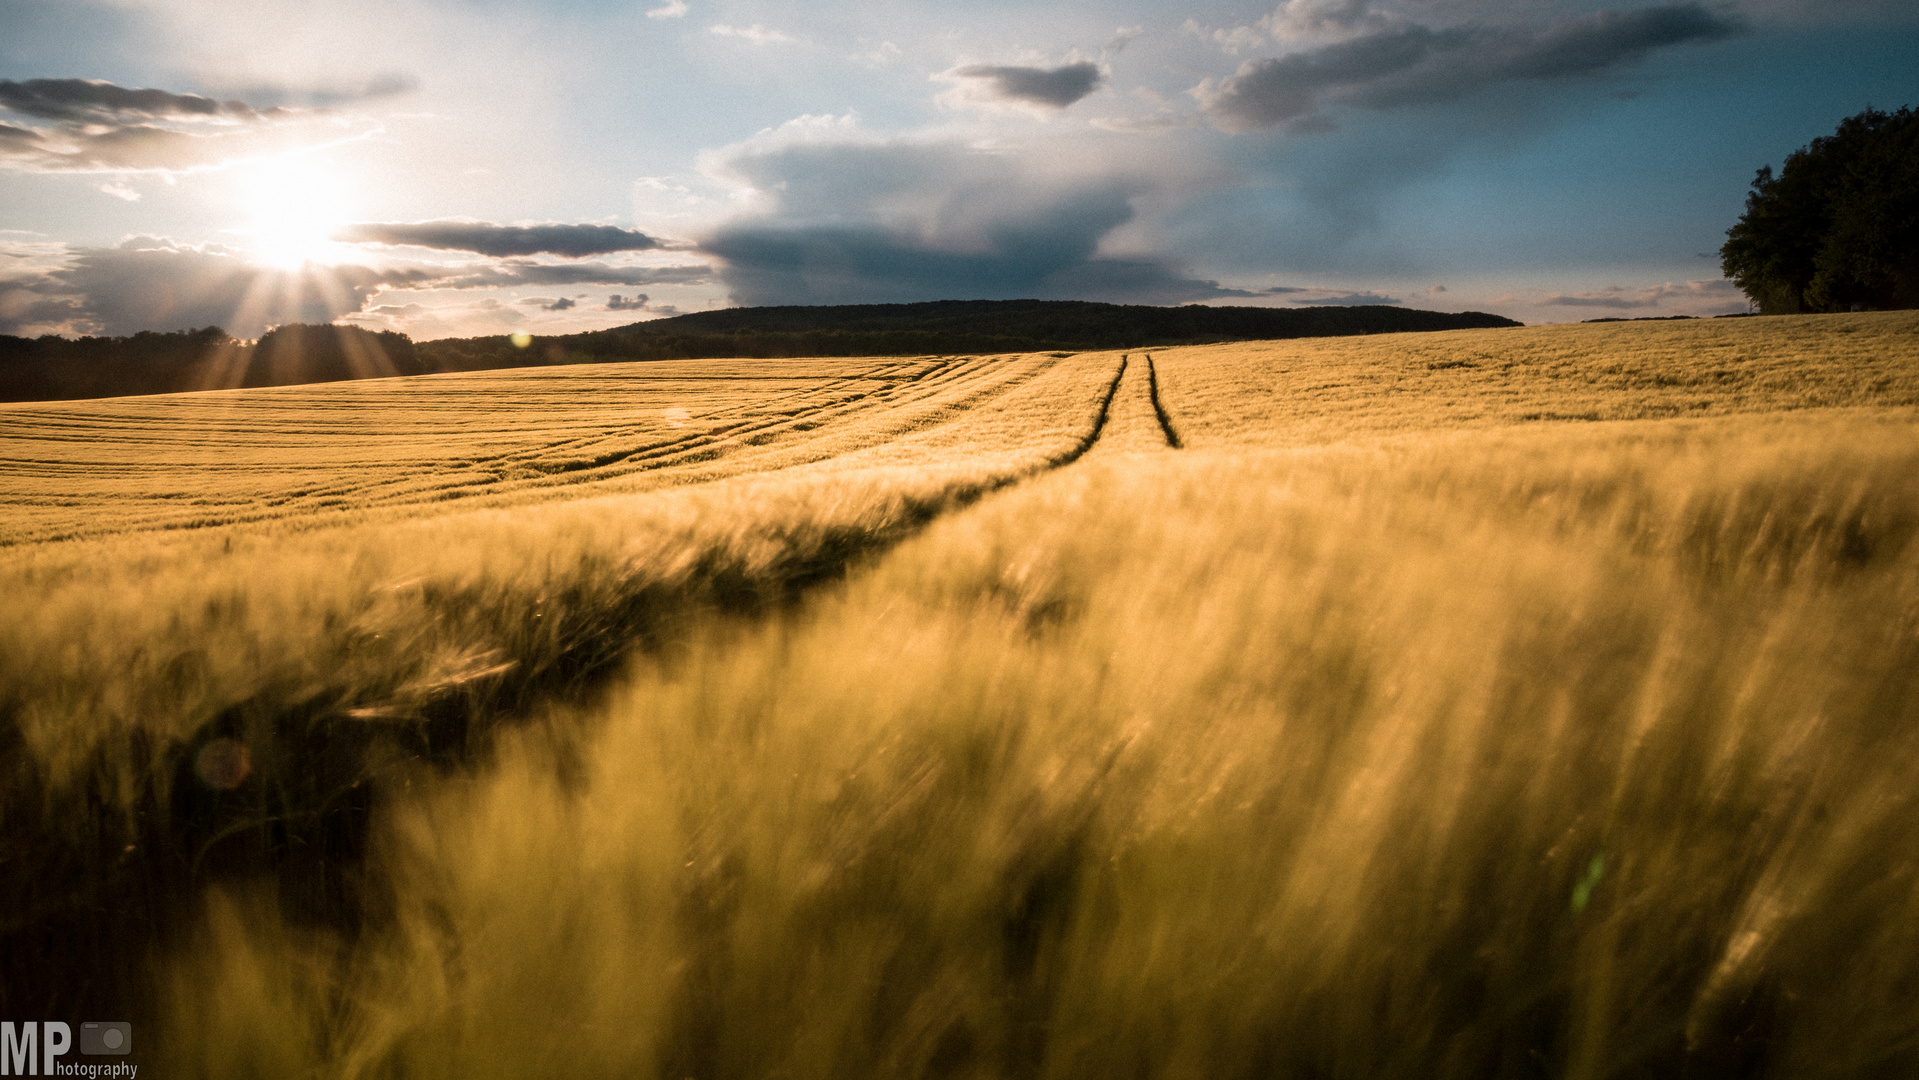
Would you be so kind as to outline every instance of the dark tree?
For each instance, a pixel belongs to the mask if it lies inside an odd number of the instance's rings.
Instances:
[[[66,339],[53,334],[31,339],[0,335],[0,401],[71,399],[299,384],[430,372],[405,334],[346,326],[287,324],[268,332],[255,346],[235,340],[218,327],[167,333],[143,331],[127,337]]]
[[[74,399],[219,388],[236,385],[238,368],[243,368],[248,349],[218,327],[168,333],[144,331],[125,337],[83,337],[69,339],[50,334],[34,339],[0,335],[0,401]]]
[[[1842,121],[1833,135],[1821,137],[1789,156],[1776,177],[1770,166],[1759,169],[1745,211],[1721,248],[1722,270],[1766,314],[1919,308],[1919,115],[1905,106],[1893,114],[1870,109]]]
[[[277,327],[260,337],[240,384],[246,387],[280,386],[426,373],[416,354],[414,344],[407,336],[391,331],[375,332],[349,325],[314,325],[295,323]]]

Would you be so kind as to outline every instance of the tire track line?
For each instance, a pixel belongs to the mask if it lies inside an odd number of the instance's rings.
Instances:
[[[1153,409],[1169,449],[1183,449],[1183,443],[1163,402],[1156,374],[1156,368],[1150,353],[1145,354],[1147,367],[1149,394]]]

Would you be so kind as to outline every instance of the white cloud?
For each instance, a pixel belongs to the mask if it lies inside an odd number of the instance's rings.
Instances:
[[[1267,40],[1266,34],[1257,26],[1243,25],[1230,28],[1209,28],[1201,24],[1195,19],[1189,18],[1181,25],[1184,32],[1214,45],[1229,55],[1237,55],[1243,50],[1254,48],[1266,44]]]
[[[851,54],[848,58],[867,66],[876,68],[890,65],[898,61],[903,55],[901,48],[894,42],[887,40],[863,52]],[[869,42],[862,40],[861,44],[865,46]]]
[[[685,0],[669,0],[666,4],[657,8],[648,9],[645,14],[649,18],[659,19],[684,17],[689,12],[689,7]]]
[[[792,42],[795,38],[779,30],[756,23],[749,26],[737,28],[726,24],[717,24],[708,28],[711,33],[718,36],[739,38],[756,45]]]
[[[1102,130],[1126,134],[1157,134],[1197,126],[1199,121],[1193,114],[1162,113],[1141,117],[1106,117],[1091,119],[1090,125]]]
[[[1236,55],[1242,50],[1257,47],[1266,43],[1266,37],[1260,30],[1250,26],[1242,26],[1229,29],[1215,29],[1211,35],[1212,40],[1226,53]]]

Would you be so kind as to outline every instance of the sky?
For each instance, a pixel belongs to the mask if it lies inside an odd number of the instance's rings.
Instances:
[[[1746,299],[1719,275],[1717,252],[1755,174],[1866,107],[1919,106],[1919,5],[1906,0],[1745,0],[1598,4],[1564,0],[1288,0],[1278,3],[1010,0],[636,0],[0,0],[0,334],[126,334],[217,325],[244,339],[284,322],[343,322],[425,338],[509,333],[564,334],[726,306],[1022,298],[1273,306],[1382,303],[1444,311],[1485,310],[1533,323],[1746,311]]]

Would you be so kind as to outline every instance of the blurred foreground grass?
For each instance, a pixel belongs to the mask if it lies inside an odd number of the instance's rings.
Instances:
[[[715,622],[683,651],[642,660],[606,706],[521,730],[485,771],[421,779],[378,829],[372,877],[390,917],[355,940],[291,928],[267,895],[218,893],[194,941],[174,955],[164,1048],[179,1070],[217,1075],[1100,1076],[1883,1076],[1919,1069],[1919,813],[1910,779],[1919,763],[1919,432],[1908,413],[1839,412],[1510,431],[1288,452],[1101,455],[941,521],[807,609],[764,623]]]
[[[68,1010],[128,1014],[152,1007],[142,971],[210,881],[265,881],[287,899],[295,922],[351,929],[369,913],[358,875],[368,824],[410,764],[456,769],[482,756],[495,731],[543,703],[587,695],[630,650],[673,642],[699,611],[772,612],[945,511],[1085,452],[1101,422],[1119,357],[1066,357],[969,406],[921,416],[886,439],[867,439],[865,417],[821,433],[841,451],[828,459],[666,491],[450,513],[417,507],[413,516],[318,528],[305,521],[115,535],[98,540],[20,545],[0,552],[0,868],[0,1015],[61,1015]]]
[[[171,512],[114,519],[118,483],[160,498],[217,446],[183,426],[191,454],[90,479],[84,445],[44,476],[23,456],[0,483],[48,528],[69,514],[93,540],[14,540],[0,570],[0,1016],[131,1016],[144,1063],[166,1075],[312,1077],[546,1076],[578,1071],[675,1078],[843,1076],[1898,1076],[1919,1073],[1919,817],[1909,779],[1919,761],[1919,318],[1898,313],[1450,333],[954,363],[827,369],[789,405],[778,388],[680,387],[751,431],[618,431],[620,459],[597,465],[598,413],[510,437],[537,476],[497,475],[460,501],[409,501],[476,468],[464,455],[410,487],[425,442],[410,438],[341,508],[297,505],[324,459],[248,430],[247,452],[302,473],[289,514],[235,497],[221,527],[184,529]],[[85,414],[143,416],[133,441],[158,438],[147,402]],[[521,392],[564,415],[564,397],[529,374]],[[236,403],[284,418],[288,398]]]

